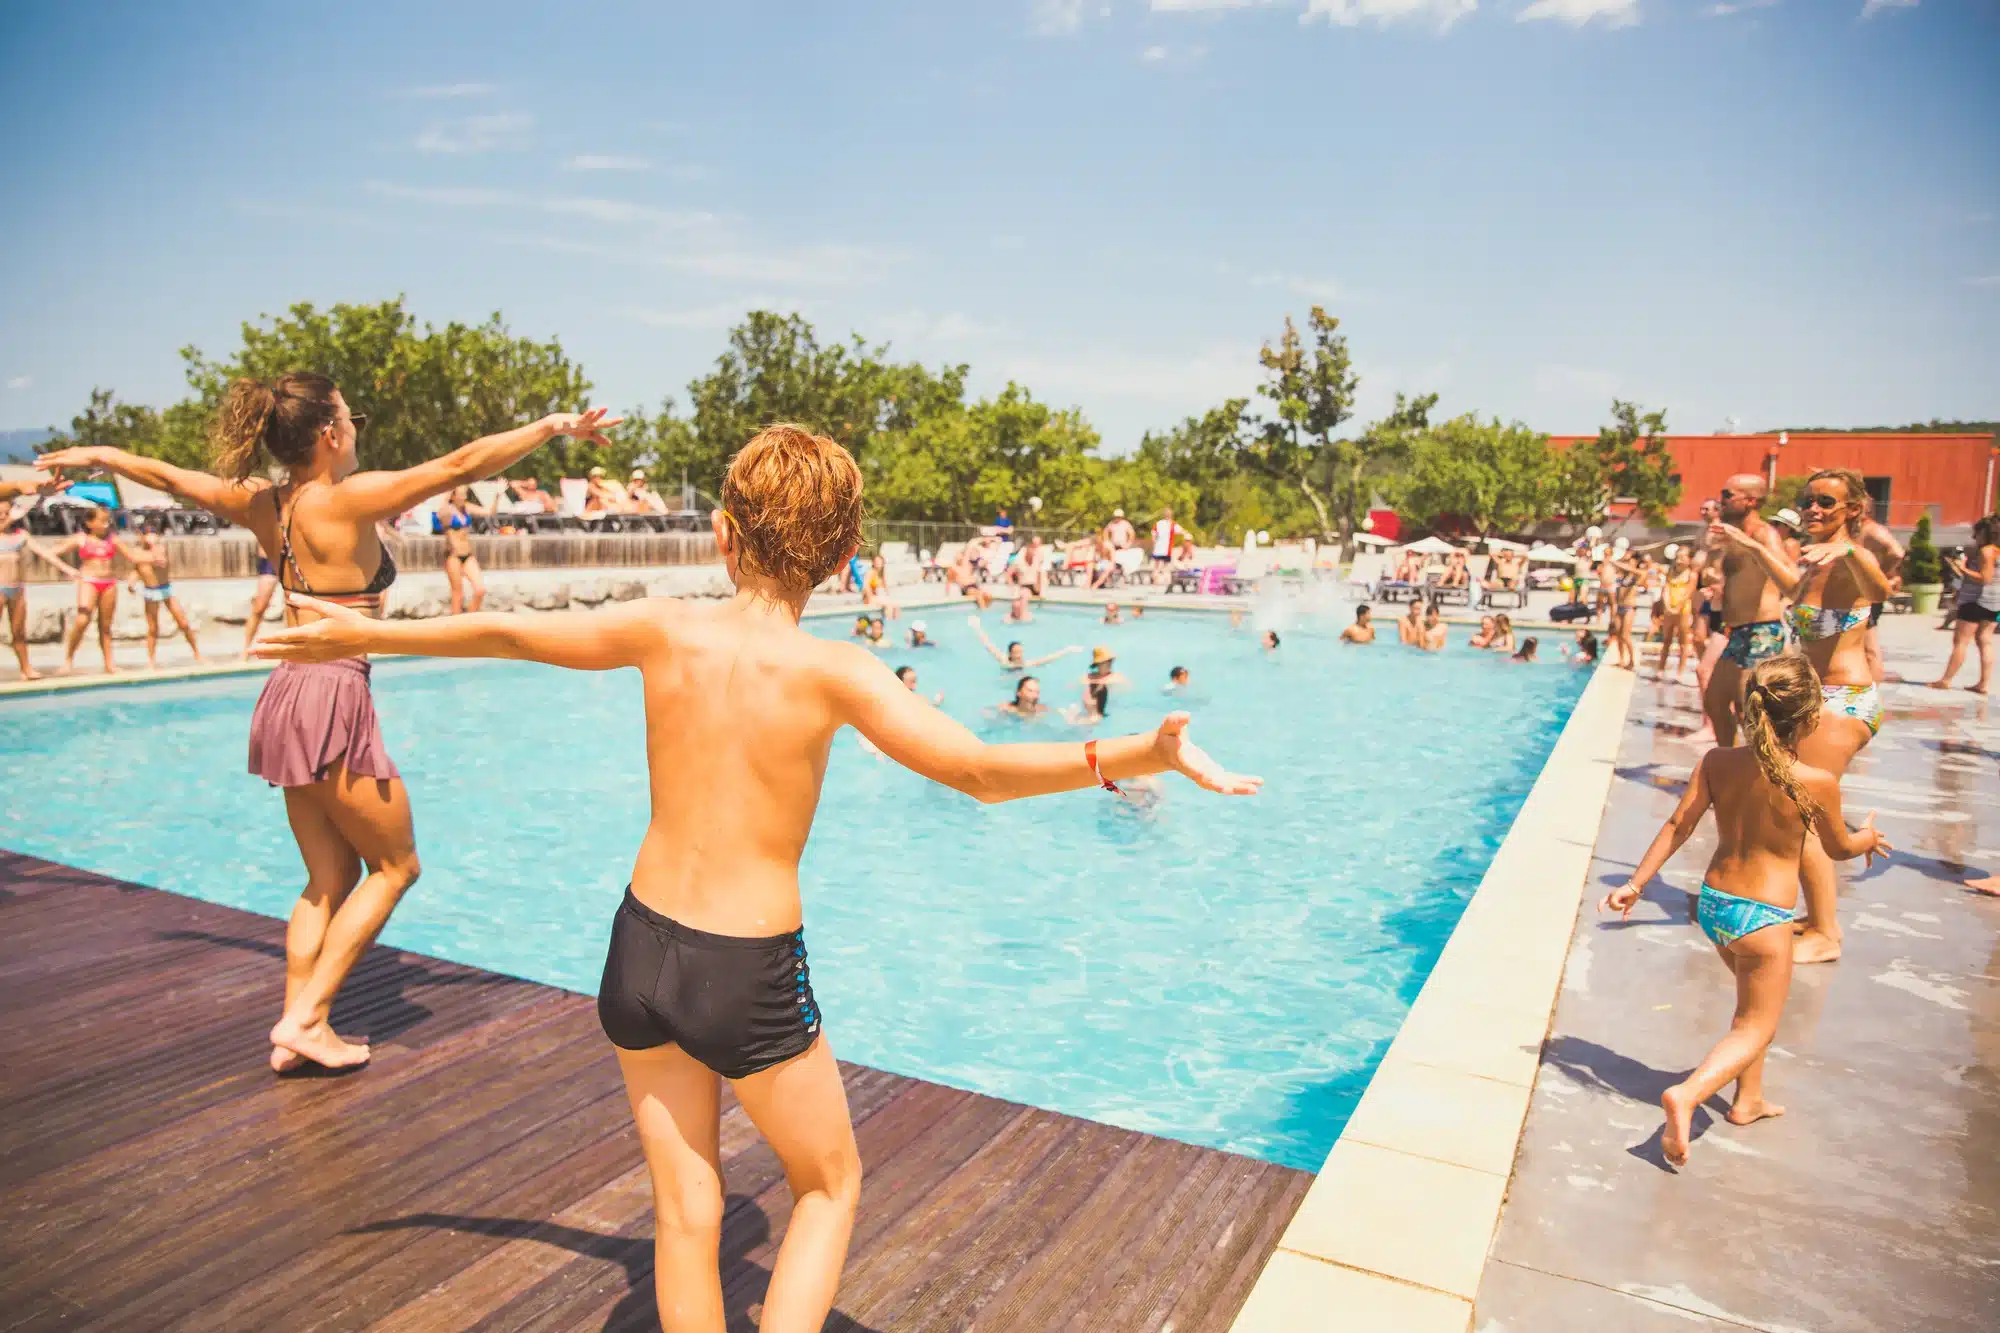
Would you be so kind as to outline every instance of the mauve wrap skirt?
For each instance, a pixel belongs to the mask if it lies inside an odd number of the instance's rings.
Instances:
[[[269,676],[253,712],[248,747],[248,772],[278,787],[305,786],[325,779],[334,766],[344,764],[350,774],[385,780],[401,777],[386,752],[372,698],[369,663],[364,659],[352,658],[323,663],[280,663]]]

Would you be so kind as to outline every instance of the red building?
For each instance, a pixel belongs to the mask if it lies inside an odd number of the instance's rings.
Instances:
[[[2000,506],[1995,490],[2000,458],[1993,434],[1896,433],[1818,434],[1668,435],[1668,444],[1682,481],[1682,499],[1670,516],[1679,521],[1697,520],[1701,501],[1715,497],[1727,477],[1749,473],[1776,479],[1803,476],[1826,466],[1850,468],[1863,474],[1881,520],[1895,528],[1910,528],[1927,512],[1936,526],[1965,526]],[[1592,436],[1551,436],[1558,448],[1597,437]]]

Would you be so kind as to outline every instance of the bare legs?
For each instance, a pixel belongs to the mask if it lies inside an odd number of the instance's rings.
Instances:
[[[287,1004],[271,1034],[273,1068],[287,1068],[297,1056],[334,1069],[367,1061],[368,1047],[339,1039],[327,1022],[332,1002],[343,982],[387,921],[396,904],[420,874],[407,795],[402,783],[355,776],[339,765],[325,781],[286,790],[287,811],[308,872],[308,883],[287,930]],[[369,872],[355,885],[362,864]]]
[[[760,1326],[762,1333],[814,1333],[822,1327],[835,1297],[859,1198],[861,1168],[838,1066],[823,1037],[802,1055],[731,1085],[743,1107],[779,1157],[794,1197],[794,1209],[767,1289]],[[617,1053],[651,1178],[656,1212],[656,1298],[662,1333],[719,1333],[725,1328],[718,1255],[724,1201],[719,1158],[719,1079],[675,1045]]]
[[[1656,675],[1665,678],[1668,657],[1672,649],[1678,644],[1679,654],[1675,672],[1677,678],[1685,674],[1690,645],[1691,623],[1687,614],[1683,612],[1678,616],[1670,616],[1661,622],[1663,627]]]
[[[1716,656],[1702,694],[1703,709],[1717,745],[1725,748],[1735,744],[1737,727],[1735,710],[1742,693],[1743,670],[1734,662],[1721,655],[1722,649],[1714,649]],[[1720,636],[1711,636],[1711,649],[1715,642]]]
[[[23,680],[40,679],[40,673],[33,668],[29,661],[27,637],[26,592],[24,588],[7,598],[7,603],[11,640]]]
[[[97,622],[98,638],[106,674],[114,674],[117,669],[113,661],[111,628],[117,601],[117,584],[113,583],[99,592],[89,581],[79,581],[77,611],[65,641],[64,673],[73,670],[74,657],[94,615]]]
[[[1795,940],[1793,959],[1798,964],[1829,962],[1841,956],[1842,931],[1837,918],[1837,878],[1832,861],[1816,837],[1808,836],[1802,849],[1800,875],[1807,913],[1803,932]],[[1873,738],[1867,724],[1841,714],[1823,712],[1819,724],[1798,744],[1800,762],[1824,769],[1838,779],[1843,776],[1857,753]]]
[[[1662,1136],[1662,1153],[1674,1167],[1687,1163],[1693,1110],[1734,1080],[1738,1091],[1727,1117],[1734,1123],[1743,1124],[1783,1113],[1783,1108],[1764,1101],[1763,1076],[1766,1053],[1776,1031],[1788,991],[1793,963],[1790,937],[1780,924],[1754,932],[1717,951],[1736,979],[1737,1003],[1730,1029],[1686,1079],[1666,1090],[1661,1099],[1665,1120]]]
[[[444,566],[450,588],[450,612],[455,615],[466,611],[477,612],[483,606],[485,591],[482,572],[476,557],[462,557],[447,555]]]
[[[1970,688],[1973,692],[1989,693],[1995,655],[1993,622],[1973,623],[1962,617],[1954,625],[1954,637],[1947,663],[1939,679],[1930,684],[1933,689],[1948,689],[1961,667],[1969,651],[1976,642],[1980,667],[1978,681]]]
[[[249,649],[256,639],[273,596],[278,586],[276,575],[259,575],[246,623],[246,634],[242,656],[243,660],[248,660]]]

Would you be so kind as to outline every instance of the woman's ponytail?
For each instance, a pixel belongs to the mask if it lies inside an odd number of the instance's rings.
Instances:
[[[1793,803],[1809,830],[1815,826],[1822,811],[1800,782],[1795,772],[1797,743],[1815,726],[1823,703],[1818,676],[1804,656],[1789,654],[1765,662],[1752,671],[1747,682],[1741,712],[1745,733],[1764,777]]]
[[[218,476],[239,481],[247,479],[257,471],[260,457],[265,454],[264,439],[277,406],[277,396],[272,386],[260,380],[240,377],[230,385],[215,419],[211,434],[211,468]]]

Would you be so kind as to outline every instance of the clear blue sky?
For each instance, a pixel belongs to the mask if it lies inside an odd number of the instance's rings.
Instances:
[[[0,7],[0,101],[9,149],[0,208],[0,428],[67,422],[95,383],[148,403],[179,396],[178,346],[232,349],[238,323],[292,303],[408,297],[420,317],[476,319],[497,308],[522,333],[559,336],[613,405],[658,401],[710,364],[727,325],[753,304],[800,310],[833,337],[855,329],[926,361],[969,360],[982,391],[1016,376],[1046,399],[1082,407],[1114,448],[1253,385],[1257,344],[1317,299],[1343,317],[1362,374],[1365,415],[1403,388],[1557,432],[1594,428],[1614,393],[1666,408],[1679,430],[2000,414],[2000,3],[1989,0],[1385,0],[614,4],[422,3],[299,6],[16,0]]]

